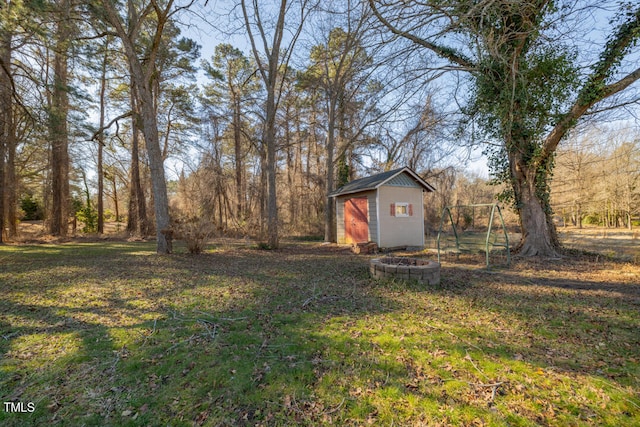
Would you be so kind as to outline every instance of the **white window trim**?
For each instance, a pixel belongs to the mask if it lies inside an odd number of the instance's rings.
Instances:
[[[409,204],[411,203],[405,202],[395,202],[395,217],[409,217]],[[406,213],[403,214],[398,212],[398,207],[402,207],[403,206],[406,208],[404,209]]]

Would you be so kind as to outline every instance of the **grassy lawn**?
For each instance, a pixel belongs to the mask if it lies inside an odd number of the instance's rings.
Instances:
[[[560,237],[565,247],[578,249],[587,248],[591,251],[597,252],[607,257],[626,260],[640,265],[640,233],[639,229],[629,230],[621,228],[615,229],[609,229],[598,227],[587,227],[580,229],[573,227],[558,227]]]
[[[156,256],[153,243],[106,243],[0,246],[0,400],[35,404],[34,412],[12,413],[0,407],[0,426],[48,425],[158,425],[314,425],[625,426],[640,426],[640,267],[598,256],[546,262],[516,260],[510,269],[487,271],[478,263],[443,262],[442,284],[435,288],[397,282],[374,282],[368,278],[367,257],[308,242],[293,243],[279,251],[262,251],[238,244],[213,247],[201,255]]]

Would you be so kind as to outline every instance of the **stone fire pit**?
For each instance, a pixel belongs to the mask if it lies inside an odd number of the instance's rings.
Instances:
[[[415,258],[403,257],[384,257],[370,260],[370,273],[372,277],[376,279],[389,278],[396,278],[406,280],[416,280],[421,283],[432,285],[438,285],[440,282],[440,264],[433,261]]]

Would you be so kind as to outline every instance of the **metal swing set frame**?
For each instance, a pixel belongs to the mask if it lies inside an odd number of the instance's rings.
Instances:
[[[441,240],[445,223],[447,219],[450,221],[455,239],[455,249],[448,252],[458,254],[465,252],[470,246],[475,245],[477,249],[484,249],[486,260],[486,267],[489,268],[490,264],[490,252],[493,247],[504,247],[506,251],[507,266],[510,266],[510,252],[508,235],[501,210],[498,204],[495,203],[491,204],[482,204],[462,205],[448,206],[443,209],[437,238],[438,258],[438,262],[440,262],[441,250]],[[460,208],[472,209],[475,218],[475,208],[491,208],[486,235],[483,247],[478,247],[476,242],[470,244],[462,239],[457,229],[456,223],[453,218],[452,209],[462,209]],[[497,235],[492,233],[494,220],[496,212],[500,220],[500,228],[504,235],[504,243],[497,241]]]

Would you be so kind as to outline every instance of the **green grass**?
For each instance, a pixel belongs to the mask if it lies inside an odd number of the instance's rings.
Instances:
[[[605,426],[640,426],[640,268],[587,258],[544,263],[516,261],[512,269],[494,272],[464,264],[444,264],[441,285],[430,288],[404,282],[375,282],[368,278],[367,257],[299,241],[280,251],[265,251],[227,244],[196,256],[180,252],[170,256],[155,256],[153,243],[110,243],[20,246],[0,246],[0,396],[3,401],[35,403],[34,413],[10,413],[0,407],[1,426],[48,425],[158,425],[372,425]]]

